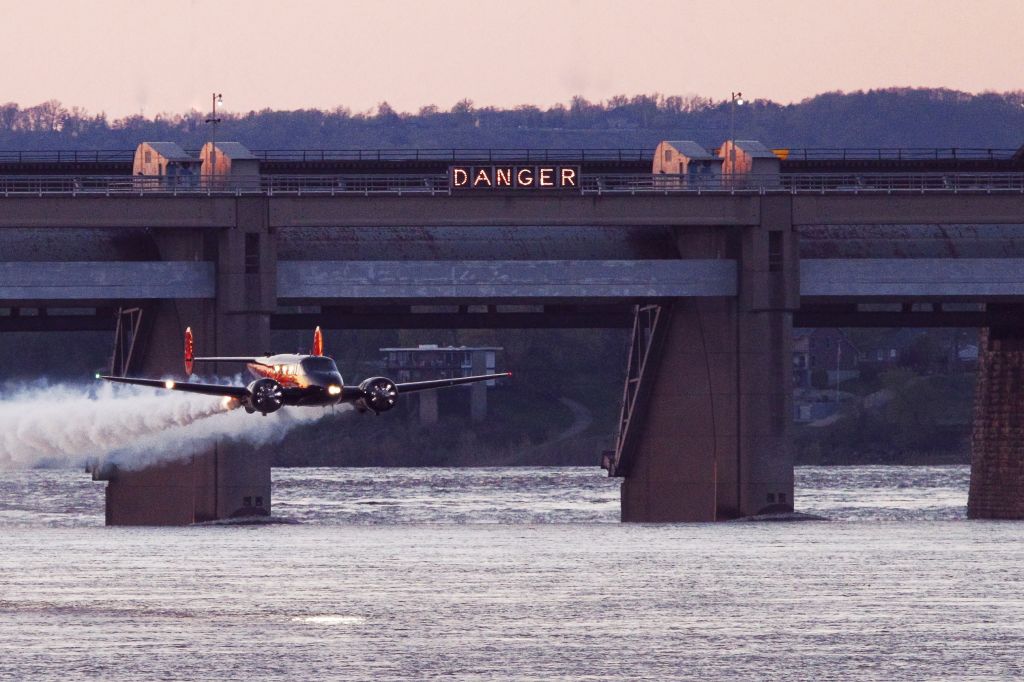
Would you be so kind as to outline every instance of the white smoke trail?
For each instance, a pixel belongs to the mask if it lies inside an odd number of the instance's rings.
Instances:
[[[81,464],[88,460],[106,460],[130,469],[189,456],[207,444],[226,438],[257,445],[277,441],[297,425],[317,420],[332,411],[319,408],[285,408],[266,417],[227,407],[222,398],[140,387],[105,384],[85,387],[79,386],[38,384],[14,389],[6,387],[0,396],[0,470],[46,465],[55,466]]]

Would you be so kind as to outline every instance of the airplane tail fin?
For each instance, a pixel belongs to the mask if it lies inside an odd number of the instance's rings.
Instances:
[[[184,365],[186,376],[191,376],[193,371],[194,361],[194,343],[193,334],[191,328],[187,327],[184,333]]]
[[[314,332],[313,339],[313,343],[311,351],[311,355],[316,356],[323,356],[323,338],[321,330],[319,326],[317,326]]]

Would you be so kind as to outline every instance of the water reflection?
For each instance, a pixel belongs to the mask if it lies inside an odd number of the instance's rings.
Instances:
[[[431,468],[409,469],[379,468],[302,468],[273,470],[273,506],[275,517],[307,523],[322,524],[617,523],[619,515],[619,479],[610,479],[598,468],[555,467],[551,468]],[[858,466],[850,467],[796,467],[796,509],[836,520],[897,521],[964,519],[970,471],[968,466]],[[78,470],[21,470],[4,472],[0,480],[0,525],[90,526],[103,524],[103,487]]]

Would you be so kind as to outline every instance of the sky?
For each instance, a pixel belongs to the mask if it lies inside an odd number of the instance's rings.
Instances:
[[[899,86],[944,87],[972,92],[1024,90],[1024,0],[626,0],[477,0],[358,2],[338,0],[0,0],[0,101],[28,106],[52,99],[114,117],[209,109],[211,92],[222,92],[227,111],[342,107],[365,112],[385,101],[401,112],[432,104],[446,109],[465,97],[479,106],[549,105],[580,95],[595,102],[619,94],[662,93],[728,99],[732,91],[787,104],[822,92]]]

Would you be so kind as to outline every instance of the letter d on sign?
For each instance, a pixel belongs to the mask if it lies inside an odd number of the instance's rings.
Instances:
[[[458,167],[454,167],[452,170],[452,186],[457,188],[460,187],[467,187],[469,183],[469,175],[467,169]]]

